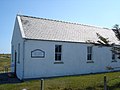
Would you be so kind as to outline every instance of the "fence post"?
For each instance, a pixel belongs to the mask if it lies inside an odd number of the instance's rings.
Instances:
[[[6,66],[4,66],[4,73],[7,73],[8,71],[8,67]]]
[[[44,90],[44,79],[41,79],[41,90]]]
[[[106,76],[104,76],[104,90],[107,90],[107,83]]]

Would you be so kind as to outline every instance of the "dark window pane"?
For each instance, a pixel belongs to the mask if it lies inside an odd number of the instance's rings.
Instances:
[[[87,47],[87,53],[92,53],[92,47]]]
[[[112,54],[112,59],[115,59],[115,54]]]
[[[61,45],[59,45],[58,53],[59,52],[61,52]]]
[[[89,53],[89,47],[87,47],[87,53]]]
[[[87,60],[92,60],[92,55],[90,54],[87,55]]]
[[[61,52],[61,45],[56,45],[55,48],[55,52]]]
[[[56,45],[55,48],[55,52],[58,52],[58,45]]]
[[[61,59],[61,55],[59,55],[58,58],[59,62]]]
[[[87,60],[92,60],[92,47],[87,47]]]
[[[57,61],[61,61],[61,57],[62,47],[61,45],[55,45],[55,60]]]
[[[55,54],[55,60],[57,60],[57,54]]]

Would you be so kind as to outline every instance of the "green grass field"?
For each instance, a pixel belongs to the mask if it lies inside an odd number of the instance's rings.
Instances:
[[[0,54],[0,72],[3,72],[4,71],[4,67],[7,66],[9,67],[9,71],[10,69],[10,54]]]
[[[103,90],[103,78],[105,74],[107,76],[107,80],[108,90],[120,90],[120,72],[114,72],[112,73],[100,74],[92,75],[76,76],[63,77],[57,78],[53,78],[44,80],[45,87],[44,87],[45,89],[43,90]],[[26,81],[21,83],[11,84],[1,84],[0,86],[0,90],[23,90],[21,89],[26,88],[28,90],[40,90],[40,80],[29,80],[31,81]]]
[[[44,82],[45,85],[44,86],[45,89],[43,90],[103,90],[103,79],[105,74],[107,77],[107,82],[108,90],[120,90],[120,72],[110,72],[112,73],[97,74],[87,75],[77,76],[61,77],[57,78],[45,79]],[[25,88],[28,90],[40,90],[40,80],[28,80],[30,81],[20,82],[22,83],[10,84],[0,84],[0,90],[21,90]],[[4,67],[4,64],[9,65],[10,65],[10,58],[6,58],[6,56],[4,59],[0,60],[0,68],[2,64]]]

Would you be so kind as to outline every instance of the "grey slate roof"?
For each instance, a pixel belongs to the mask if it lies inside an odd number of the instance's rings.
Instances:
[[[89,40],[92,41],[97,42],[98,40],[97,34],[95,33],[98,33],[103,36],[103,37],[108,38],[111,43],[115,43],[118,44],[119,42],[116,37],[114,33],[111,29],[106,29],[98,27],[97,27],[86,25],[79,24],[66,22],[54,20],[41,18],[34,17],[21,15],[17,15],[20,17],[22,23],[23,31],[23,32],[25,36],[24,38],[28,39],[32,39],[47,40],[61,41],[74,42],[85,42]]]

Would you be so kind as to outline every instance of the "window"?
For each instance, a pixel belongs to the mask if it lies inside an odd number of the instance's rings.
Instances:
[[[55,45],[55,61],[61,61],[62,48],[62,46],[60,45]]]
[[[117,62],[116,59],[116,54],[113,52],[112,51],[112,62]],[[116,49],[115,47],[112,48],[114,52],[115,48]]]
[[[12,44],[12,61],[13,63],[14,55],[14,46]]]
[[[92,47],[88,46],[90,47],[87,47],[87,60],[92,60]]]
[[[20,63],[20,42],[18,45],[18,63]]]
[[[112,52],[112,62],[117,62],[116,59],[116,54]]]

